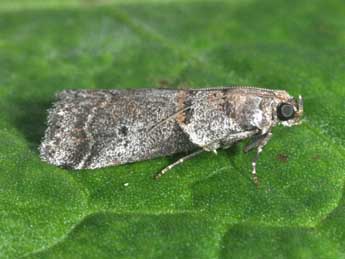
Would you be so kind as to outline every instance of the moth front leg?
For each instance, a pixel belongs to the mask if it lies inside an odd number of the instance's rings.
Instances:
[[[258,186],[259,182],[256,172],[256,165],[259,158],[260,154],[262,151],[264,146],[268,143],[272,136],[271,130],[266,133],[261,135],[256,135],[252,138],[252,142],[245,146],[244,151],[244,152],[248,152],[253,149],[256,148],[257,151],[255,156],[252,162],[252,175],[254,183]]]
[[[226,136],[226,137],[203,146],[202,147],[203,150],[208,152],[212,152],[215,154],[217,154],[217,149],[222,148],[222,149],[226,149],[230,147],[235,143],[241,140],[251,137],[259,132],[259,130],[255,129],[257,130],[246,131],[238,133],[233,133]]]
[[[221,145],[223,149],[226,149],[230,147],[235,143],[241,140],[249,138],[253,136],[259,132],[259,130],[257,129],[254,130],[241,132],[240,133],[236,133],[228,135],[227,137],[221,140]]]

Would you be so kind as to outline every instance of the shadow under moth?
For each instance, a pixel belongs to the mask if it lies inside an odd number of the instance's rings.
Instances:
[[[40,149],[41,159],[51,164],[72,169],[92,169],[150,159],[161,156],[166,156],[182,152],[190,153],[164,169],[155,176],[160,177],[175,166],[192,157],[204,151],[210,151],[217,153],[217,149],[225,149],[244,139],[250,139],[249,144],[245,146],[244,151],[257,150],[252,163],[252,175],[255,183],[259,182],[256,175],[256,163],[263,148],[268,142],[272,136],[271,129],[278,124],[289,126],[300,124],[303,111],[303,101],[301,97],[295,99],[284,90],[274,90],[251,87],[222,87],[220,88],[194,89],[133,89],[111,90],[66,90],[57,94],[57,100],[49,111],[47,128]]]

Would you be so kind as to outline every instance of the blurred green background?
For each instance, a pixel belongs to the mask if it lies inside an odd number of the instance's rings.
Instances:
[[[0,258],[228,258],[345,258],[345,201],[343,194],[345,171],[345,87],[345,1],[319,1],[298,0],[286,1],[267,0],[195,1],[182,0],[170,1],[76,1],[39,1],[1,0],[0,5]],[[218,154],[203,154],[173,170],[159,181],[152,180],[153,175],[180,155],[98,170],[69,171],[52,166],[40,161],[37,149],[45,129],[46,111],[53,101],[55,92],[70,88],[205,87],[222,85],[257,85],[269,88],[285,89],[292,95],[302,94],[305,98],[305,118],[303,126],[289,128],[275,127],[272,140],[265,149],[258,164],[258,169],[261,185],[257,190],[250,177],[252,153],[243,155],[240,145]]]

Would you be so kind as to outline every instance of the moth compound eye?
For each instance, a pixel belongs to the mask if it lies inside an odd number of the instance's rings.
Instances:
[[[283,121],[289,120],[290,119],[294,117],[295,113],[294,106],[288,103],[282,103],[278,106],[277,110],[277,114],[279,119]]]

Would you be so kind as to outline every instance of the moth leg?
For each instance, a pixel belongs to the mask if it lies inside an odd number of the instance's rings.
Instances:
[[[221,140],[222,144],[222,149],[226,149],[230,147],[236,142],[240,140],[245,139],[251,137],[259,132],[259,130],[250,130],[252,131],[248,131],[232,134]]]
[[[170,170],[176,166],[182,163],[187,160],[188,160],[201,153],[205,151],[202,149],[200,149],[179,159],[175,162],[166,167],[158,173],[155,177],[155,179],[158,179]]]
[[[255,135],[251,138],[251,142],[246,145],[243,150],[246,153],[256,148],[261,144],[262,140],[262,139],[266,137],[267,133],[265,134]]]
[[[272,134],[270,131],[263,135],[261,135],[257,138],[251,143],[247,146],[251,147],[248,151],[251,149],[256,147],[257,149],[256,155],[253,160],[252,163],[252,177],[254,182],[258,187],[259,181],[256,172],[256,165],[259,158],[261,151],[262,153],[263,148],[268,142],[270,139],[272,135]]]
[[[216,156],[217,154],[217,149],[222,148],[222,149],[226,149],[233,145],[236,142],[240,140],[248,138],[258,133],[260,131],[257,129],[254,130],[241,132],[239,133],[235,133],[227,135],[227,136],[220,140],[217,140],[208,144],[204,146],[201,146],[204,151],[213,152]]]

